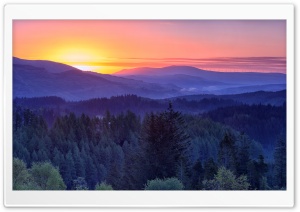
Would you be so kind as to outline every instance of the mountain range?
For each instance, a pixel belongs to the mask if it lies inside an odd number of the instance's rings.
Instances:
[[[154,99],[161,99],[187,95],[210,94],[236,94],[246,92],[252,92],[261,90],[266,91],[277,91],[286,89],[286,75],[277,73],[230,72],[222,72],[208,71],[189,66],[171,66],[160,68],[143,68],[125,69],[111,75],[82,71],[71,66],[55,62],[42,60],[25,60],[13,57],[13,97],[32,97],[57,96],[65,99],[71,101],[85,100],[93,98],[97,98],[131,94]]]
[[[275,106],[279,107],[284,105],[286,101],[286,90],[276,92],[262,91],[241,94],[227,95],[223,95],[205,94],[185,96],[176,97],[165,99],[153,99],[141,97],[134,95],[125,95],[108,98],[96,98],[87,100],[75,101],[67,101],[59,97],[52,96],[46,97],[20,98],[14,98],[14,106],[20,106],[45,115],[50,125],[52,125],[56,116],[67,114],[72,112],[79,116],[83,114],[89,115],[91,117],[104,117],[108,110],[112,114],[125,114],[129,111],[134,111],[134,113],[143,117],[145,114],[153,112],[161,112],[167,109],[170,101],[171,102],[175,110],[185,114],[201,114],[218,109],[247,105],[261,105],[269,107]]]

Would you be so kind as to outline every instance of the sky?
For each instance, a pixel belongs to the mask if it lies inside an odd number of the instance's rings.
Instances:
[[[208,70],[227,72],[269,72],[286,73],[286,20],[14,20],[13,25],[13,56],[24,59],[35,60],[49,60],[70,65],[83,70],[109,74],[125,69],[140,67],[163,67],[173,65],[186,65]]]

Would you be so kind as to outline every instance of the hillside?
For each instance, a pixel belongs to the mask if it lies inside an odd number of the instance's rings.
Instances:
[[[279,91],[286,89],[286,75],[274,73],[239,73],[206,71],[194,67],[184,66],[171,66],[163,68],[139,68],[120,71],[113,75],[82,71],[67,65],[50,61],[34,60],[25,60],[17,58],[13,58],[13,97],[33,97],[56,96],[71,101],[87,100],[93,98],[107,98],[120,95],[135,95],[147,98],[158,99],[162,99],[188,95],[211,94],[234,94],[258,91]]]

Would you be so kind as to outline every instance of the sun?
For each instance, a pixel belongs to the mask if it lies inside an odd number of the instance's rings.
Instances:
[[[86,71],[101,72],[102,68],[99,64],[105,60],[106,59],[102,56],[101,56],[99,52],[91,48],[81,47],[64,47],[66,48],[61,48],[55,55],[57,63],[58,62],[60,62],[74,67],[83,71]]]
[[[96,56],[92,54],[84,52],[72,52],[67,54],[66,54],[62,56],[62,59],[69,62],[79,63],[80,62],[96,62],[92,60],[96,59]]]
[[[72,63],[87,62],[98,62],[98,60],[102,58],[99,54],[98,52],[91,48],[75,47],[69,47],[61,49],[60,49],[57,54],[57,57],[61,58],[59,59],[61,60]]]
[[[101,72],[102,68],[101,66],[84,65],[83,65],[71,65],[71,66],[80,70],[83,71],[99,72]]]

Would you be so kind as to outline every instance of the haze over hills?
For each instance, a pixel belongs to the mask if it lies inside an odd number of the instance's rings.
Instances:
[[[275,91],[284,90],[286,86],[286,74],[270,73],[218,72],[202,70],[194,67],[186,66],[170,66],[162,68],[140,68],[123,70],[111,75],[92,72],[86,72],[67,65],[50,61],[36,60],[25,60],[17,58],[13,58],[13,97],[30,97],[57,96],[71,101],[84,100],[94,98],[108,97],[128,94],[132,94],[149,98],[160,99],[186,95],[205,94],[233,94],[263,90],[266,91]]]
[[[134,94],[147,97],[156,98],[164,98],[171,97],[175,95],[180,95],[180,88],[175,86],[160,85],[153,83],[147,83],[140,81],[90,72],[85,72],[69,66],[62,64],[59,67],[59,63],[53,63],[50,61],[32,61],[32,65],[27,59],[24,64],[22,59],[15,59],[13,65],[13,97],[31,97],[54,96],[62,97],[67,100],[82,100],[100,97],[107,97],[128,94]],[[58,69],[52,71],[53,67]]]
[[[168,66],[161,68],[143,68],[125,69],[115,73],[114,76],[120,76],[148,81],[152,81],[157,79],[157,78],[162,76],[179,75],[186,75],[196,77],[200,77],[204,80],[207,80],[216,82],[229,83],[233,85],[252,85],[275,84],[286,84],[286,75],[279,73],[269,73],[247,72],[222,72],[210,71],[199,69],[195,67],[187,66]],[[149,79],[149,76],[153,77]]]
[[[276,106],[280,106],[286,102],[286,90],[283,90],[274,92],[266,91],[262,91],[250,92],[238,94],[225,95],[205,94],[195,95],[183,96],[171,98],[171,100],[178,99],[182,99],[188,101],[200,101],[204,99],[213,99],[226,100],[230,100],[244,104],[257,104],[268,105],[268,104]]]

